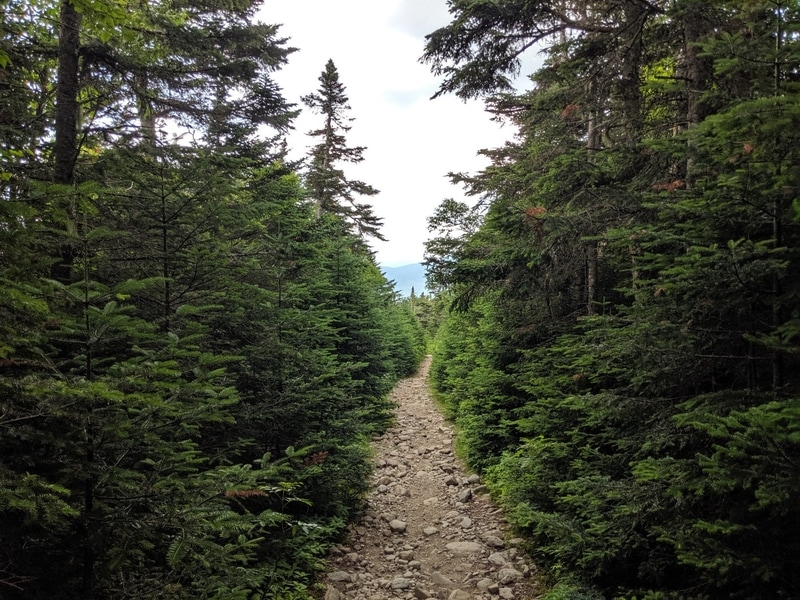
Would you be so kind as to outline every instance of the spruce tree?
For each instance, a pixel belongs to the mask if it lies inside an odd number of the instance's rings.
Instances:
[[[796,319],[790,305],[796,295],[796,223],[790,205],[796,192],[795,122],[796,6],[764,2],[591,2],[525,3],[511,2],[452,2],[453,23],[430,36],[426,56],[446,79],[441,89],[468,97],[502,90],[520,52],[529,42],[551,40],[544,66],[535,73],[531,92],[493,98],[493,108],[520,126],[520,140],[492,152],[493,166],[475,176],[459,177],[489,205],[479,230],[456,244],[456,260],[447,262],[448,290],[457,300],[442,333],[432,373],[460,425],[464,451],[509,509],[513,521],[536,540],[534,552],[563,577],[552,596],[705,598],[793,596],[799,589],[791,558],[797,543],[789,533],[799,517],[787,499],[797,492],[790,475],[798,455]]]
[[[374,215],[371,205],[357,201],[362,196],[375,196],[380,192],[365,182],[349,179],[342,168],[341,163],[359,163],[364,160],[363,154],[365,147],[351,147],[347,145],[346,134],[352,127],[348,124],[353,120],[346,115],[350,108],[345,86],[340,81],[338,71],[333,61],[329,60],[319,78],[320,86],[317,91],[302,98],[304,103],[323,118],[322,126],[307,133],[320,141],[311,148],[306,176],[306,183],[318,217],[324,214],[331,214],[343,219],[355,231],[361,235],[384,239],[380,232],[381,220]]]

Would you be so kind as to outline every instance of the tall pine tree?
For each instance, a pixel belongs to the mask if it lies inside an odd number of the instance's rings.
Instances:
[[[352,118],[348,117],[350,106],[345,87],[340,81],[338,71],[333,61],[329,60],[319,78],[320,85],[317,91],[301,98],[307,106],[322,116],[323,122],[321,127],[307,133],[319,141],[310,151],[306,182],[318,218],[323,214],[337,215],[349,224],[350,228],[361,235],[384,239],[380,231],[381,221],[374,213],[371,205],[358,201],[361,196],[375,196],[380,192],[365,182],[348,178],[340,163],[357,164],[364,160],[363,154],[365,147],[351,147],[347,145],[346,134],[350,131]]]

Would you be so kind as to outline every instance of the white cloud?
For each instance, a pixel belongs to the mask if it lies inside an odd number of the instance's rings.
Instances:
[[[445,2],[433,2],[429,0],[401,0],[394,3],[395,7],[390,18],[390,25],[395,27],[415,38],[421,39],[428,34],[448,23],[448,11]]]
[[[317,90],[319,76],[329,58],[335,63],[350,100],[353,121],[348,140],[351,145],[365,146],[364,163],[344,166],[349,176],[363,180],[382,191],[370,200],[377,214],[384,220],[383,232],[390,242],[374,244],[379,262],[389,267],[421,261],[427,235],[426,220],[442,199],[449,197],[463,198],[463,190],[450,184],[446,174],[451,171],[475,172],[487,164],[484,158],[476,156],[479,149],[501,145],[511,134],[511,129],[499,129],[479,102],[463,103],[452,96],[429,100],[439,83],[419,60],[424,48],[424,35],[448,22],[445,0],[294,0],[290,2],[267,0],[259,16],[266,23],[283,23],[281,34],[290,38],[289,45],[299,48],[275,77],[289,100],[300,104],[300,96]],[[304,133],[317,126],[316,115],[304,110],[289,140],[293,159],[303,156],[312,142]]]

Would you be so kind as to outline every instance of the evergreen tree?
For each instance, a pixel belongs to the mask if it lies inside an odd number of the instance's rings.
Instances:
[[[454,248],[444,272],[455,303],[441,334],[431,375],[460,425],[462,449],[472,464],[487,471],[487,479],[519,527],[531,534],[533,550],[560,580],[551,597],[765,598],[796,595],[795,540],[789,533],[799,515],[785,500],[798,492],[790,477],[797,459],[796,362],[796,224],[789,206],[798,186],[793,150],[797,6],[763,2],[592,2],[520,3],[511,2],[452,2],[453,23],[429,36],[426,57],[446,79],[441,89],[469,97],[503,89],[521,51],[531,43],[550,41],[544,66],[535,73],[531,92],[493,98],[493,109],[513,121],[521,131],[518,141],[488,153],[494,164],[477,176],[458,176],[488,207],[479,229],[447,247],[434,240],[432,250]]]
[[[325,438],[315,409],[328,398],[350,399],[362,386],[350,373],[368,362],[361,353],[339,360],[335,310],[324,304],[327,275],[313,272],[329,232],[320,232],[302,202],[298,177],[277,166],[260,176],[257,167],[282,151],[252,138],[259,124],[283,129],[292,113],[267,75],[289,55],[273,26],[252,26],[253,4],[186,6],[38,2],[3,10],[0,49],[5,83],[0,89],[8,109],[0,123],[3,201],[0,205],[2,342],[0,346],[0,527],[3,598],[71,598],[302,597],[328,542],[344,525],[337,517],[354,509],[367,482],[366,432],[384,417],[385,398],[356,394],[358,411],[344,404],[339,436],[327,442],[338,452],[328,462],[321,447],[313,457],[311,444]],[[314,417],[274,436],[275,397],[290,406],[299,396],[318,404],[290,416]],[[155,131],[162,118],[193,128],[201,145],[168,146]],[[385,390],[393,375],[379,362],[369,389]],[[367,278],[366,293],[381,296],[385,283]],[[312,509],[300,495],[301,484],[319,501]],[[371,324],[358,321],[348,334],[355,338]],[[256,194],[259,177],[271,181]],[[342,242],[342,251],[352,251],[353,240]],[[273,364],[285,368],[269,378]],[[49,89],[59,92],[54,106]]]
[[[362,161],[365,147],[351,147],[347,145],[346,134],[351,128],[348,123],[353,120],[346,115],[350,108],[345,86],[339,81],[339,74],[333,61],[329,59],[319,79],[320,86],[316,92],[303,97],[303,102],[310,108],[323,116],[323,123],[320,128],[310,131],[309,135],[320,140],[310,151],[306,183],[318,218],[322,213],[336,215],[343,219],[360,235],[384,239],[380,232],[381,220],[375,216],[370,205],[358,201],[359,196],[375,196],[380,192],[363,181],[349,179],[338,164],[343,163],[358,163]]]

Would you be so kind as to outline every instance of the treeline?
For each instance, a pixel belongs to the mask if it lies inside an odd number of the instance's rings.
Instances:
[[[310,598],[309,586],[329,545],[359,509],[368,483],[369,440],[390,418],[387,395],[396,378],[413,373],[424,351],[423,333],[408,302],[401,302],[378,268],[358,227],[358,213],[338,211],[341,188],[315,197],[296,166],[286,162],[282,137],[296,113],[270,77],[292,53],[274,27],[253,22],[254,2],[9,1],[0,12],[0,478],[0,596],[7,599]],[[330,182],[344,177],[335,155],[328,160]],[[331,110],[349,109],[341,84]],[[338,78],[331,63],[323,76]]]
[[[468,97],[488,95],[493,112],[518,128],[516,140],[486,153],[492,164],[476,176],[456,176],[478,200],[474,206],[447,200],[429,221],[435,236],[426,247],[429,278],[451,299],[452,310],[440,334],[431,376],[458,425],[461,452],[483,474],[515,526],[528,535],[530,550],[553,579],[547,598],[765,599],[800,598],[800,236],[798,194],[800,182],[800,6],[796,1],[702,0],[556,2],[450,0],[452,22],[427,37],[426,58],[444,79],[441,91]],[[543,61],[528,91],[515,92],[508,87],[522,51],[542,47]]]

